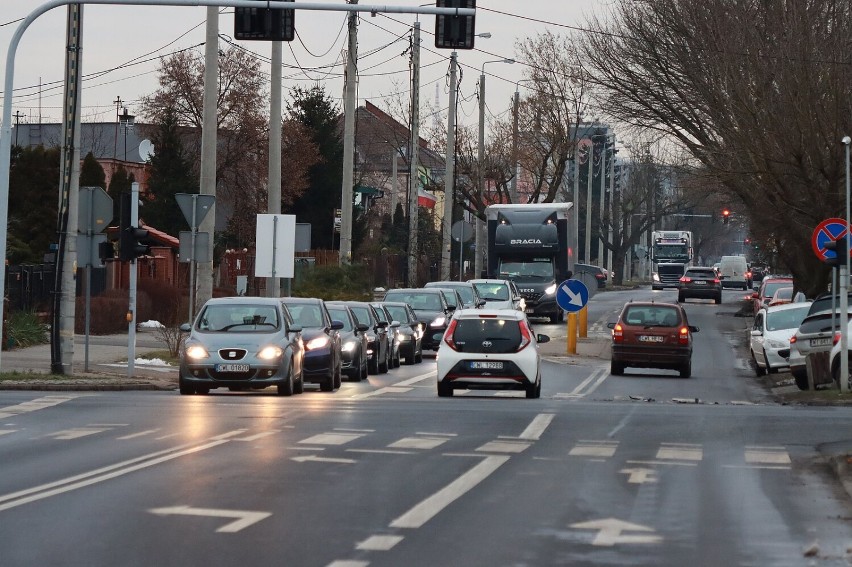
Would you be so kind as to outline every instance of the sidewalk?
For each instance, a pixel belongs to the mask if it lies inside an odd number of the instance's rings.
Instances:
[[[572,363],[577,359],[591,359],[610,360],[610,339],[606,337],[598,337],[578,338],[576,346],[576,354],[567,354],[567,337],[552,337],[548,343],[540,344],[539,349],[541,356],[554,362],[565,363]]]

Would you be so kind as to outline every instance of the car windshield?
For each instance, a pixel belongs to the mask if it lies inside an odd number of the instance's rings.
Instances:
[[[325,326],[320,306],[316,304],[290,304],[288,308],[294,320],[294,323],[304,328],[321,328]]]
[[[361,306],[351,306],[350,308],[355,316],[359,323],[362,323],[371,326],[372,324],[372,320],[370,316],[370,311],[367,307]]]
[[[552,262],[549,258],[517,260],[507,260],[501,261],[499,268],[500,277],[511,278],[523,277],[526,278],[533,277],[543,279],[554,279],[554,270]]]
[[[450,307],[458,307],[457,302],[457,298],[454,291],[450,289],[443,289],[441,290],[444,295],[445,299]]]
[[[476,283],[475,285],[481,297],[487,301],[505,301],[509,299],[509,293],[507,285],[503,283]]]
[[[388,292],[385,299],[407,303],[415,310],[421,310],[440,311],[444,309],[436,289],[436,293],[399,292]]]
[[[458,319],[453,336],[453,341],[458,351],[462,352],[489,353],[504,353],[515,352],[520,344],[521,332],[517,321],[500,319]]]
[[[795,329],[799,327],[807,314],[809,305],[804,305],[794,309],[790,309],[775,311],[768,311],[766,318],[766,329],[769,331],[788,329]]]
[[[679,312],[676,308],[656,305],[649,305],[645,306],[629,306],[621,319],[628,325],[633,325],[649,327],[653,326],[666,327],[676,327],[680,322],[680,316]]]
[[[374,306],[377,318],[379,322],[388,322],[387,317],[383,309],[379,306]]]
[[[769,282],[765,284],[763,295],[765,297],[771,298],[778,289],[786,287],[789,287],[791,282],[787,281],[781,282]]]
[[[777,290],[773,295],[773,299],[784,300],[792,300],[793,294],[793,287],[785,287]]]
[[[279,328],[280,322],[277,310],[273,306],[267,305],[233,304],[218,304],[207,306],[199,316],[196,329],[209,332],[254,331],[262,331],[267,332]]]
[[[405,323],[409,321],[409,317],[405,308],[401,306],[396,306],[388,305],[386,307],[389,312],[394,320]]]
[[[328,307],[329,313],[332,319],[335,320],[341,321],[344,325],[342,329],[344,331],[354,331],[350,318],[347,312],[344,308],[332,307]]]

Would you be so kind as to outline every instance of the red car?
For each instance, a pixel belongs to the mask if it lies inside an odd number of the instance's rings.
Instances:
[[[788,277],[771,277],[769,278],[764,278],[758,291],[752,294],[753,312],[756,315],[760,308],[767,306],[771,300],[774,294],[778,289],[788,287],[793,287],[793,279]]]

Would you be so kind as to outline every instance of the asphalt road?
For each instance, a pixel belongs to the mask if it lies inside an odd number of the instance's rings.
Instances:
[[[746,322],[733,316],[741,293],[730,291],[722,305],[687,304],[691,322],[699,326],[692,379],[679,379],[675,373],[638,370],[621,377],[609,376],[607,360],[562,358],[544,362],[542,399],[526,400],[521,393],[459,392],[451,399],[436,398],[433,359],[325,393],[310,388],[304,395],[281,399],[270,392],[213,392],[208,396],[181,396],[174,392],[0,392],[0,565],[292,565],[348,567],[416,565],[773,565],[847,565],[846,552],[852,542],[850,499],[828,464],[829,453],[848,447],[852,434],[852,409],[779,406],[757,386],[737,339]],[[672,299],[673,292],[636,291],[599,294],[591,303],[590,333],[605,333],[605,322],[629,297]],[[536,331],[559,337],[563,326],[536,324]]]

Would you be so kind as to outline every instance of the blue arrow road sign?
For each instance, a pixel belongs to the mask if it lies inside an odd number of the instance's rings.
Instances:
[[[589,297],[588,289],[584,283],[578,280],[572,279],[567,279],[558,286],[556,293],[556,300],[558,305],[567,312],[578,312],[588,303]]]

